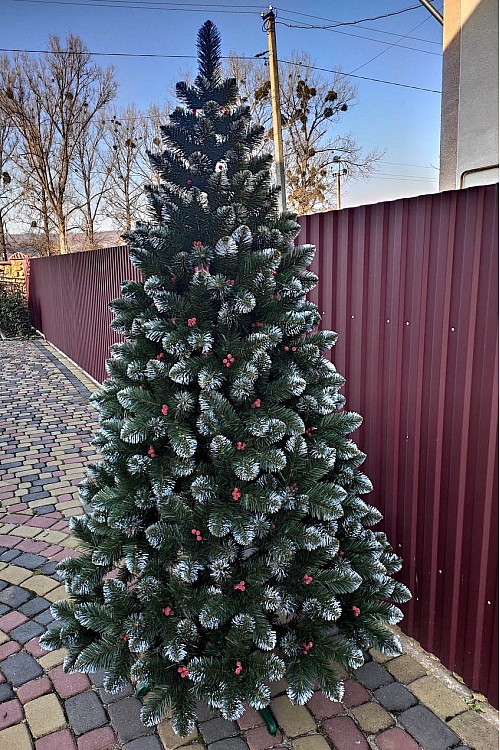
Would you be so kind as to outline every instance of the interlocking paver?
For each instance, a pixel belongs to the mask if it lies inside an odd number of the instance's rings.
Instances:
[[[22,644],[25,644],[33,638],[40,635],[44,632],[45,628],[38,623],[33,621],[29,621],[15,628],[11,631],[10,636]]]
[[[47,694],[33,700],[24,704],[24,710],[30,730],[34,737],[38,738],[61,729],[65,727],[66,721],[62,708],[56,696],[52,694]]]
[[[165,748],[169,750],[175,750],[189,744],[193,740],[198,739],[198,733],[196,730],[190,733],[188,736],[180,737],[174,733],[169,719],[160,722],[157,728],[158,734]]]
[[[24,581],[31,576],[31,572],[25,569],[14,564],[7,566],[0,571],[0,578],[6,581],[11,584],[18,585]]]
[[[8,683],[4,683],[0,685],[0,703],[3,703],[16,697],[11,687]]]
[[[65,701],[65,708],[70,725],[77,736],[102,726],[107,723],[107,718],[101,703],[97,695],[93,691],[89,691],[73,696]]]
[[[23,704],[33,700],[52,691],[52,685],[49,679],[45,676],[29,681],[17,689],[17,696]]]
[[[394,677],[390,674],[381,666],[376,662],[370,661],[354,671],[354,674],[357,680],[365,687],[369,690],[373,690],[377,688],[388,684],[394,681]]]
[[[134,692],[133,685],[129,684],[119,691],[115,693],[111,693],[107,691],[102,688],[99,692],[100,697],[103,703],[106,704],[112,703],[126,697],[132,696]]]
[[[50,734],[37,740],[35,746],[35,750],[77,750],[77,747],[73,738],[69,730],[62,730]]]
[[[426,670],[417,660],[407,654],[402,655],[386,663],[385,667],[390,673],[394,677],[400,682],[407,684],[426,675]]]
[[[24,718],[22,706],[18,699],[13,699],[3,703],[0,710],[0,730],[21,722]]]
[[[134,740],[123,745],[122,750],[164,750],[163,746],[158,737],[152,736],[148,736],[146,737],[142,737],[139,739]],[[192,748],[189,750],[193,750]]]
[[[0,661],[1,661],[21,650],[21,645],[14,641],[9,641],[0,646]]]
[[[378,735],[375,740],[375,744],[379,750],[420,750],[419,746],[412,737],[398,727],[392,727],[392,728]]]
[[[294,750],[331,750],[325,739],[320,735],[314,735],[300,738],[294,740],[292,746]]]
[[[29,553],[22,553],[16,560],[16,565],[22,567],[32,570],[39,568],[47,562],[46,558],[42,556]]]
[[[25,652],[21,651],[9,656],[3,661],[1,665],[2,672],[9,682],[16,687],[18,687],[43,674],[43,669],[35,660],[32,656]]]
[[[454,744],[459,743],[459,737],[442,721],[424,706],[419,704],[402,713],[399,717],[399,722],[424,750],[446,750]]]
[[[248,750],[248,745],[240,738],[233,738],[217,741],[210,745],[210,750]]]
[[[456,693],[443,685],[441,681],[432,676],[427,676],[410,683],[409,688],[416,698],[443,720],[448,720],[468,709],[467,705],[463,699]]]
[[[366,734],[375,734],[385,729],[387,729],[395,723],[392,716],[376,702],[372,701],[351,709],[352,714],[362,731]]]
[[[317,719],[329,718],[344,711],[343,704],[329,700],[321,691],[317,691],[307,703],[307,707]]]
[[[235,736],[239,733],[236,723],[222,718],[223,717],[219,717],[200,724],[200,731],[206,743],[209,744],[215,741]]]
[[[405,710],[416,704],[417,700],[413,694],[407,688],[396,682],[375,690],[373,694],[374,698],[386,709],[393,712],[400,712]]]
[[[127,742],[147,734],[152,734],[154,730],[152,728],[144,726],[140,720],[140,711],[142,704],[136,698],[130,697],[108,705],[108,712],[110,716],[112,725],[117,734],[120,741]]]
[[[31,592],[25,590],[16,585],[11,585],[0,592],[0,601],[13,608],[16,608],[27,601],[32,596]]]
[[[264,725],[250,730],[245,733],[245,738],[249,748],[249,750],[269,750],[272,748],[276,748],[282,744],[282,735],[279,729],[275,737],[271,736]]]
[[[28,589],[34,592],[40,596],[44,596],[60,585],[59,581],[55,580],[49,576],[41,575],[33,575],[24,582],[23,586]]]
[[[28,730],[24,724],[19,724],[8,728],[0,732],[0,750],[26,750],[32,750],[33,747]]]
[[[264,724],[264,721],[258,712],[254,708],[247,707],[245,711],[241,717],[237,720],[238,726],[243,730],[252,728]],[[203,721],[200,715],[200,711],[199,709],[197,715],[199,721]],[[207,718],[213,718],[212,716]],[[207,705],[208,712],[209,710]]]
[[[105,727],[93,730],[79,737],[77,742],[78,750],[108,750],[116,745],[116,737],[111,727]]]
[[[29,617],[33,617],[48,609],[51,603],[42,597],[35,596],[35,597],[19,607],[19,611],[25,615]]]
[[[366,739],[351,718],[347,716],[339,716],[324,721],[322,725],[326,734],[334,743],[336,750],[353,750],[354,747],[357,750],[370,750],[369,746]]]
[[[39,663],[46,671],[63,663],[67,653],[66,649],[58,649],[51,652],[46,653],[41,657],[38,660]]]
[[[311,715],[304,706],[292,705],[287,696],[280,696],[272,700],[271,706],[279,725],[289,737],[295,737],[316,729],[316,724]]]
[[[10,631],[28,621],[28,617],[23,614],[16,611],[13,611],[8,614],[0,617],[0,630],[6,632],[4,633],[9,633]]]
[[[91,685],[89,678],[85,674],[79,673],[68,674],[64,672],[62,665],[49,671],[48,675],[54,686],[59,696],[64,699],[69,698],[90,689]]]
[[[490,750],[497,747],[498,739],[498,731],[487,721],[479,714],[471,710],[452,718],[447,725],[468,744],[476,750]]]

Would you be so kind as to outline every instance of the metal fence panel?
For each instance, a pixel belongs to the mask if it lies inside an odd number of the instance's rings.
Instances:
[[[34,326],[44,333],[47,339],[56,346],[99,382],[105,378],[105,362],[108,357],[111,344],[120,341],[121,337],[110,328],[112,314],[108,306],[109,302],[119,296],[121,281],[130,279],[138,281],[142,278],[140,272],[131,265],[126,245],[45,258],[38,258],[31,261],[30,309]]]
[[[375,486],[371,501],[384,513],[383,527],[404,563],[401,579],[412,589],[413,599],[405,608],[404,631],[498,706],[498,614],[496,593],[498,564],[498,347],[498,186],[486,186],[302,217],[299,241],[315,243],[319,249],[313,267],[321,281],[312,296],[323,313],[323,326],[337,331],[340,337],[331,357],[346,379],[347,406],[363,414],[364,424],[354,438],[367,454],[366,471]]]
[[[375,488],[371,500],[384,514],[383,527],[404,563],[401,579],[411,588],[414,597],[405,608],[404,631],[463,677],[467,684],[498,706],[498,507],[498,186],[492,185],[395,201],[302,217],[298,241],[314,243],[318,249],[313,268],[321,282],[311,295],[323,315],[323,325],[340,333],[331,359],[346,378],[347,408],[361,412],[365,421],[355,438],[368,457],[365,466]],[[32,261],[30,301],[34,322],[46,337],[100,382],[105,377],[104,364],[110,345],[120,337],[110,330],[109,300],[118,296],[121,280],[141,278],[129,261],[125,246]]]

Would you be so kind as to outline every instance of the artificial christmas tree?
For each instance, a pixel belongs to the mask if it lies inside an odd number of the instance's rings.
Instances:
[[[359,498],[372,487],[358,468],[365,456],[347,436],[362,422],[359,416],[343,410],[342,378],[321,352],[333,346],[335,333],[316,330],[321,316],[306,296],[318,280],[306,269],[314,254],[313,246],[293,246],[299,228],[292,214],[277,214],[277,189],[270,184],[270,156],[254,155],[263,129],[251,126],[247,108],[238,106],[236,81],[221,79],[219,34],[210,21],[199,31],[199,74],[193,86],[178,84],[176,93],[185,106],[175,110],[163,131],[164,153],[150,157],[161,179],[160,187],[148,189],[152,220],[129,234],[131,260],[143,272],[144,282],[124,282],[120,299],[112,303],[115,329],[124,334],[124,342],[113,346],[107,379],[95,399],[101,413],[96,442],[103,460],[90,468],[80,494],[90,511],[71,525],[85,553],[59,565],[72,600],[53,605],[58,625],[43,637],[46,648],[68,647],[65,669],[90,672],[103,667],[107,671],[106,690],[114,691],[130,678],[145,692],[143,721],[154,725],[172,708],[175,731],[188,734],[196,718],[196,700],[203,697],[230,719],[242,714],[245,702],[259,710],[270,702],[269,683],[286,675],[291,702],[304,703],[312,694],[314,680],[335,701],[343,695],[333,661],[351,669],[363,663],[362,649],[370,645],[387,652],[398,652],[398,642],[387,625],[402,618],[395,603],[407,600],[410,592],[392,577],[401,565],[384,536],[367,528],[380,520],[380,513]]]

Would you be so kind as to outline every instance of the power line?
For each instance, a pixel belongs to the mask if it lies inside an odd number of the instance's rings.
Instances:
[[[358,71],[381,56],[394,47],[398,45],[398,42],[406,38],[407,34],[404,34],[395,42],[388,45],[385,50],[383,50],[368,60],[364,63],[355,68],[351,73],[354,73]],[[429,17],[426,18],[410,30],[408,33],[409,35],[411,33],[421,26],[427,21]]]
[[[282,10],[293,15],[297,15],[315,19],[316,20],[323,20],[336,25],[351,25],[367,21],[377,20],[408,12],[423,7],[419,4],[406,8],[373,17],[359,19],[358,21],[348,22],[339,22],[332,19],[318,16],[288,9],[274,8],[279,11]]]
[[[45,4],[76,5],[82,7],[99,7],[156,10],[161,10],[173,12],[182,12],[186,10],[193,12],[204,11],[235,13],[244,11],[227,10],[232,8],[252,8],[259,11],[262,6],[249,4],[223,3],[212,3],[208,4],[200,3],[168,2],[164,0],[111,0],[107,3],[70,0],[8,0],[12,2],[29,2],[35,4]],[[397,33],[359,25],[360,28],[382,34],[394,36],[399,36]],[[440,42],[417,37],[407,36],[410,39],[440,46]],[[361,19],[351,22],[342,22],[332,21],[336,26],[360,24],[362,20],[372,20],[370,19]],[[286,13],[321,19],[323,17],[312,16],[287,9]],[[310,25],[303,28],[329,28],[327,27],[317,27]],[[391,14],[386,14],[375,18],[384,18]],[[422,6],[412,6],[408,11]],[[214,10],[221,7],[226,10]],[[397,13],[406,11],[398,11]]]
[[[328,72],[348,77],[391,85],[411,89],[440,94],[442,93],[441,91],[407,84],[370,77],[355,75],[352,73],[346,73],[340,70],[330,69],[298,62],[289,61],[279,59],[280,63],[296,65],[324,72]],[[252,58],[240,58],[243,59],[254,59]]]
[[[416,164],[402,163],[383,160],[379,162],[383,164],[389,164],[391,165],[402,166],[419,168],[430,169],[437,169],[431,165],[424,165]]]
[[[350,77],[400,87],[432,93],[441,94],[441,91],[428,88],[370,77],[356,75],[339,70],[325,68],[313,65],[287,60],[279,59],[278,62],[320,71],[337,74],[346,77]],[[115,57],[145,58],[160,59],[197,59],[196,55],[171,55],[155,53],[135,53],[113,52],[87,52],[92,56]],[[46,54],[70,54],[62,49],[58,53],[54,53],[49,50],[44,50],[13,48],[0,48],[0,52],[11,53]],[[221,56],[221,59],[229,59],[233,58],[241,60],[250,60],[255,62],[256,57],[242,56],[233,56]],[[45,2],[55,2],[58,0],[42,0]],[[85,51],[80,54],[87,54]]]
[[[382,44],[387,44],[387,40],[378,39],[345,31],[338,31],[337,29],[326,27],[300,26],[296,26],[277,20],[275,23],[289,28],[296,28],[309,30],[312,29],[323,29],[331,31],[338,34],[345,35],[359,39],[367,40]],[[441,57],[441,53],[431,51],[400,44],[398,42],[394,42],[391,47],[395,46],[414,51],[417,51],[422,53]],[[405,38],[407,37],[400,37],[401,38]]]
[[[395,174],[391,173],[379,172],[374,172],[367,176],[372,177],[376,177],[380,176],[397,178],[427,181],[433,181],[438,179],[438,176],[432,177],[427,177],[416,175]]]
[[[255,15],[255,11],[247,10],[221,10],[217,8],[220,6],[204,5],[197,7],[164,7],[159,5],[143,4],[138,0],[134,0],[135,4],[113,4],[113,2],[97,2],[93,1],[87,2],[83,2],[76,0],[8,0],[12,2],[38,4],[47,4],[63,6],[96,7],[103,8],[153,10],[158,10],[166,12],[192,12],[196,13],[209,11],[211,13],[238,14],[246,14]],[[261,6],[246,5],[240,6],[221,6],[225,8],[235,7],[248,8],[261,8]],[[150,3],[152,0],[145,0]]]

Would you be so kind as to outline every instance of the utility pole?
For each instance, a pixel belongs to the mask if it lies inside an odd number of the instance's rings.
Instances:
[[[281,114],[279,80],[276,43],[275,14],[272,6],[269,6],[269,12],[261,14],[265,23],[268,39],[271,102],[272,108],[273,134],[275,153],[276,180],[280,188],[279,203],[281,212],[286,211],[285,169],[284,165]]]
[[[340,161],[339,164],[338,169],[336,173],[337,199],[337,210],[341,210],[341,176],[347,175],[347,169],[345,168],[341,170],[340,167]]]

